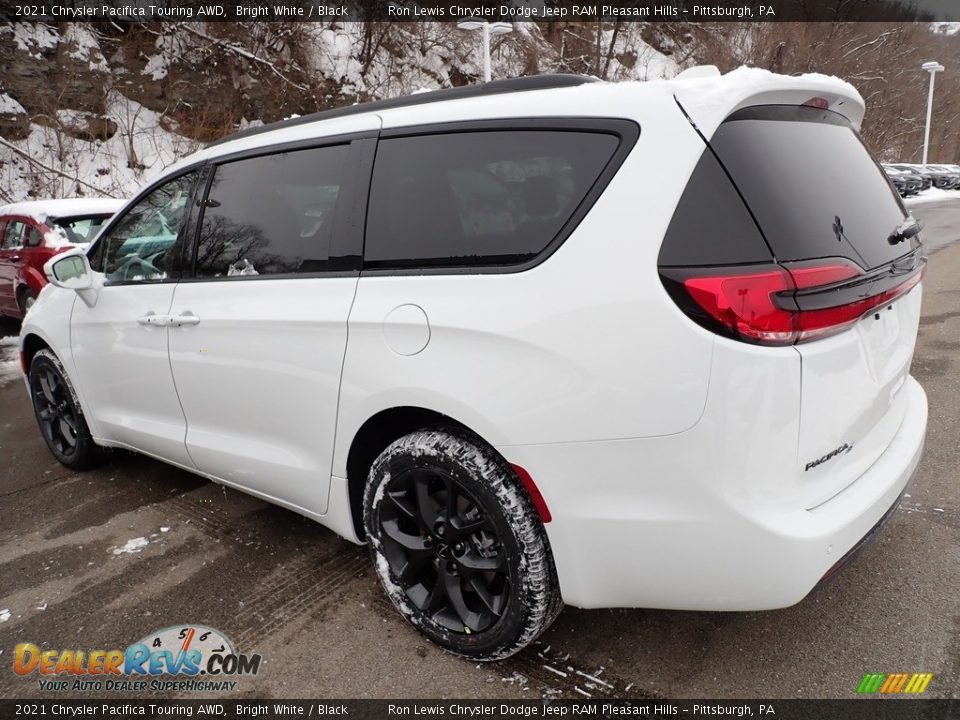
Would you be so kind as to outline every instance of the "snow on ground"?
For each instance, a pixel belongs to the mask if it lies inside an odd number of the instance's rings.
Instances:
[[[133,554],[140,553],[150,542],[144,537],[138,537],[127,541],[125,545],[112,550],[112,555]]]
[[[0,114],[11,114],[13,115],[26,113],[22,105],[6,93],[0,93]]]
[[[33,57],[41,58],[40,50],[55,48],[59,41],[57,30],[47,25],[40,23],[12,23],[13,39],[18,49],[29,52]]]
[[[16,337],[4,337],[0,339],[0,388],[21,378],[21,371],[19,359],[19,339]]]
[[[106,116],[117,124],[117,132],[106,141],[96,140],[92,142],[74,138],[57,129],[31,123],[29,136],[25,140],[0,142],[0,187],[11,200],[103,195],[109,197],[126,198],[153,176],[183,157],[199,149],[201,144],[161,127],[159,114],[114,91],[109,96]]]
[[[937,188],[930,188],[914,196],[904,198],[904,202],[908,207],[930,202],[945,201],[949,200],[960,201],[960,190],[945,190]]]

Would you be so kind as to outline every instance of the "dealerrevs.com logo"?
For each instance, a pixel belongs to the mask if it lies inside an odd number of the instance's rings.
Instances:
[[[174,692],[193,691],[232,691],[238,684],[234,677],[258,674],[261,658],[260,654],[239,654],[230,640],[217,630],[200,624],[168,627],[148,635],[124,649],[42,649],[34,643],[21,643],[15,646],[13,669],[16,674],[24,677],[36,674],[42,691],[119,691],[123,692],[152,691]]]

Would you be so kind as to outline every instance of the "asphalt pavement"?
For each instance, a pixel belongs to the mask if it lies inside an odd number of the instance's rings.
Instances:
[[[453,657],[422,639],[397,616],[379,589],[363,549],[294,514],[149,459],[121,452],[96,472],[77,474],[58,466],[43,444],[21,381],[0,381],[0,697],[58,697],[39,687],[36,673],[23,679],[12,672],[14,645],[29,641],[45,649],[121,649],[160,628],[198,622],[221,630],[243,652],[262,655],[260,671],[220,697],[253,698],[314,697],[532,698],[853,697],[859,681],[867,672],[933,672],[926,696],[955,698],[960,692],[960,300],[960,205],[953,202],[916,204],[913,215],[926,222],[925,239],[932,253],[924,285],[924,305],[913,373],[928,392],[930,415],[925,455],[909,495],[881,533],[842,573],[792,608],[768,612],[732,613],[567,609],[539,642],[504,663],[478,664]],[[93,695],[129,699],[139,694],[102,691]],[[17,324],[0,324],[0,335],[16,335]]]

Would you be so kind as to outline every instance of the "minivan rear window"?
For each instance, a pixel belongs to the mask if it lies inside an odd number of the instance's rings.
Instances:
[[[461,132],[383,139],[378,146],[370,195],[365,246],[365,267],[378,268],[470,267],[521,264],[534,258],[550,244],[570,219],[618,148],[619,136],[602,132],[518,130]]]
[[[907,215],[889,181],[847,120],[837,113],[807,106],[761,106],[743,109],[730,116],[716,132],[709,143],[747,203],[777,260],[788,261],[830,257],[847,257],[867,270],[887,263],[912,250],[905,243],[891,244],[888,240]]]

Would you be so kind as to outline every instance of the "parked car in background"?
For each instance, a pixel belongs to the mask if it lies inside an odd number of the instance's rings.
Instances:
[[[951,172],[955,174],[960,178],[960,165],[952,164],[947,164],[942,166]]]
[[[930,174],[934,186],[938,188],[947,190],[960,188],[960,172],[953,171],[944,166],[928,164],[929,165],[919,167]]]
[[[919,193],[923,188],[923,182],[920,176],[896,168],[890,165],[883,165],[884,171],[898,192],[902,197],[907,197]]]
[[[926,395],[909,373],[920,316],[924,255],[918,227],[858,135],[864,101],[849,84],[819,75],[788,77],[746,68],[727,74],[702,67],[669,81],[608,83],[572,76],[533,76],[352,106],[247,131],[208,147],[165,171],[112,219],[88,252],[72,251],[46,262],[51,282],[20,329],[21,360],[40,430],[53,456],[72,470],[91,468],[109,447],[138,451],[301,513],[354,542],[367,542],[377,576],[397,610],[432,641],[470,658],[492,660],[512,654],[537,637],[567,604],[585,608],[628,607],[750,611],[794,605],[840,566],[894,512],[921,457],[927,418]]]
[[[924,172],[918,167],[914,165],[900,163],[889,165],[889,167],[905,172],[919,179],[922,185],[920,190],[926,190],[933,186],[932,174]]]
[[[122,200],[77,198],[39,201],[26,201],[0,207],[0,315],[18,319],[25,315],[47,282],[43,269],[45,262],[60,252],[90,243],[105,223],[123,204]]]

